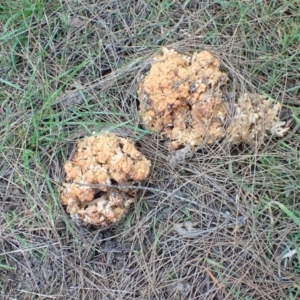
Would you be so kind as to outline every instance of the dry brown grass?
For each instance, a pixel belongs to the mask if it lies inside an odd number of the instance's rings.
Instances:
[[[254,4],[246,1],[217,4],[194,1],[124,1],[111,0],[77,2],[71,1],[46,3],[33,14],[14,18],[8,25],[2,17],[1,31],[12,32],[21,28],[21,32],[7,37],[1,46],[0,141],[0,299],[289,299],[299,299],[300,268],[299,191],[299,81],[300,52],[292,28],[300,19],[299,13],[295,8],[297,1],[258,1]],[[138,113],[137,84],[142,74],[148,70],[151,59],[165,45],[185,53],[206,49],[221,59],[223,68],[230,76],[230,82],[224,89],[227,102],[232,103],[243,90],[262,91],[283,104],[282,119],[292,121],[290,133],[282,140],[268,140],[263,148],[231,147],[224,141],[206,149],[199,149],[194,156],[172,168],[165,142],[141,127]],[[63,179],[62,162],[74,153],[76,139],[104,128],[118,132],[135,140],[138,148],[153,163],[151,177],[136,189],[136,202],[129,215],[116,225],[103,228],[93,226],[79,227],[71,221],[58,201],[58,190]],[[174,229],[174,225],[190,220],[200,232],[194,239],[182,236]],[[62,19],[70,13],[78,14],[85,23],[79,28],[68,27]],[[2,14],[8,18],[14,13],[14,6],[7,2],[9,8]],[[243,226],[232,226],[242,219],[246,221]],[[20,1],[19,5],[27,6],[26,1]],[[282,257],[289,252],[291,257]]]

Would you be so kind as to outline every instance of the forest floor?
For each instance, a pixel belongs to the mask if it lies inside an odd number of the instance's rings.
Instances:
[[[0,285],[0,299],[157,299],[300,299],[300,154],[300,10],[298,0],[240,1],[196,1],[136,0],[80,1],[8,0],[0,3]],[[283,106],[279,118],[291,128],[282,138],[267,137],[262,146],[228,145],[225,140],[198,150],[189,158],[175,166],[170,165],[169,153],[164,140],[144,128],[138,112],[139,102],[136,91],[139,80],[149,69],[152,60],[164,46],[188,55],[196,51],[208,50],[220,60],[222,69],[230,79],[223,89],[224,100],[232,103],[246,91],[263,94]],[[110,131],[121,130],[152,163],[151,174],[135,192],[135,202],[127,216],[116,224],[107,227],[79,226],[68,215],[59,200],[59,191],[64,178],[63,162],[75,152],[77,139],[100,132],[104,129]],[[194,237],[188,237],[175,230],[177,225],[190,224],[200,233]]]

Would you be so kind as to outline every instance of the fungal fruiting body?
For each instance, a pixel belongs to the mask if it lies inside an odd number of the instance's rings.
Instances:
[[[285,123],[279,120],[278,116],[281,106],[279,103],[275,103],[263,96],[258,94],[245,93],[245,94],[241,96],[235,104],[235,113],[227,131],[228,140],[232,143],[236,144],[241,143],[245,143],[251,145],[256,144],[262,144],[268,132],[277,137],[282,137],[290,128],[284,128]]]
[[[66,181],[63,186],[60,196],[61,201],[72,218],[82,220],[84,224],[92,224],[104,226],[119,221],[126,213],[130,205],[133,201],[132,192],[123,188],[118,190],[118,185],[144,180],[150,173],[150,169],[151,163],[135,148],[134,144],[125,139],[109,133],[105,133],[97,136],[86,137],[82,140],[78,141],[78,149],[72,160],[67,160],[64,165],[66,176]]]
[[[163,48],[162,55],[156,56],[148,74],[140,84],[137,92],[140,100],[140,113],[144,124],[148,129],[161,133],[163,137],[169,139],[169,149],[172,150],[184,145],[196,146],[202,143],[211,144],[224,135],[225,131],[224,123],[227,113],[227,104],[222,102],[222,94],[220,88],[228,80],[227,75],[219,70],[221,64],[212,54],[207,51],[196,53],[191,57],[179,53],[173,50]]]
[[[280,122],[277,116],[280,108],[279,104],[273,105],[272,101],[256,94],[246,94],[240,97],[235,105],[235,114],[229,126],[225,126],[228,117],[229,107],[228,103],[222,99],[221,87],[227,82],[228,78],[226,74],[220,71],[220,61],[207,51],[197,52],[190,57],[179,53],[172,49],[162,48],[162,54],[157,55],[154,59],[149,72],[139,84],[137,92],[140,102],[140,114],[145,127],[152,131],[160,133],[168,142],[168,147],[170,151],[177,149],[182,146],[195,147],[203,145],[210,145],[225,137],[229,137],[229,141],[233,143],[243,143],[252,144],[257,141],[261,142],[267,131],[275,135],[282,136],[287,129],[283,129],[284,122]]]

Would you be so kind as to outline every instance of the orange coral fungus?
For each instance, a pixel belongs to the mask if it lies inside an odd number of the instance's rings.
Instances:
[[[72,218],[82,220],[84,224],[105,225],[119,221],[124,216],[133,200],[129,190],[118,191],[116,184],[112,188],[112,183],[125,184],[129,181],[140,181],[146,178],[150,172],[150,162],[136,149],[132,143],[125,139],[112,134],[107,133],[97,136],[86,137],[82,140],[78,142],[78,150],[73,159],[65,162],[64,167],[66,174],[66,183],[64,183],[60,198],[63,205],[65,205]],[[97,188],[93,187],[98,184]]]
[[[222,95],[219,87],[227,82],[227,75],[219,70],[220,64],[219,60],[207,51],[196,53],[191,57],[180,54],[174,50],[170,50],[163,48],[162,55],[156,56],[148,74],[139,85],[137,94],[140,100],[140,113],[145,126],[151,130],[162,133],[160,134],[169,140],[169,150],[176,149],[182,145],[189,145],[193,147],[203,143],[210,144],[214,143],[219,138],[223,137],[225,132],[224,123],[227,113],[227,105],[221,101]]]
[[[235,114],[231,123],[227,130],[228,140],[233,143],[245,143],[250,145],[258,143],[259,144],[263,143],[267,131],[270,132],[272,135],[282,137],[289,128],[283,128],[286,122],[281,122],[277,116],[281,106],[279,103],[275,104],[270,100],[263,96],[256,94],[245,93],[244,95],[240,97],[235,105]]]

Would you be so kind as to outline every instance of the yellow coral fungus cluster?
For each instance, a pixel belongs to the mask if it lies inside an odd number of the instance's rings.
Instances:
[[[63,188],[61,192],[60,197],[62,204],[66,205],[67,211],[73,218],[82,220],[85,225],[87,223],[104,226],[119,221],[127,211],[129,206],[133,201],[129,191],[120,191],[115,187],[111,187],[112,183],[125,184],[130,181],[139,181],[144,179],[149,175],[151,163],[136,149],[132,143],[125,139],[112,134],[107,133],[97,136],[86,137],[82,140],[78,142],[78,150],[72,159],[65,162],[64,166],[67,182],[63,184]],[[96,183],[97,187],[93,187]]]
[[[273,105],[272,101],[266,99],[260,95],[246,94],[241,97],[235,105],[236,111],[229,128],[224,127],[229,108],[227,102],[222,101],[222,93],[220,87],[226,83],[228,79],[227,75],[219,70],[220,66],[219,60],[206,50],[199,53],[194,53],[192,57],[180,54],[174,50],[163,48],[161,54],[155,57],[149,72],[139,85],[137,93],[140,101],[140,114],[144,124],[149,129],[159,133],[168,140],[169,151],[184,146],[192,147],[212,144],[221,138],[228,137],[230,142],[237,143],[243,142],[249,144],[263,141],[266,131],[281,137],[287,129],[283,129],[284,122],[280,122],[277,116],[280,108],[279,104]]]
[[[247,93],[241,96],[234,105],[235,111],[228,127],[224,125],[228,122],[229,103],[222,101],[221,86],[225,84],[228,79],[227,75],[219,70],[221,62],[207,51],[195,53],[190,57],[164,47],[161,55],[156,56],[149,72],[139,85],[137,93],[140,101],[140,113],[145,126],[149,129],[159,133],[168,140],[168,147],[170,151],[185,146],[170,161],[170,165],[176,165],[176,161],[190,156],[190,152],[197,146],[212,144],[222,138],[226,138],[231,143],[261,144],[264,140],[267,131],[276,136],[282,136],[289,128],[284,128],[285,122],[280,121],[278,117],[280,106],[260,95]],[[78,150],[72,160],[68,160],[64,165],[66,179],[60,197],[61,201],[73,218],[82,220],[84,224],[107,225],[118,221],[124,216],[133,200],[130,190],[118,189],[118,184],[125,184],[130,181],[142,181],[149,175],[151,163],[137,150],[131,142],[115,135],[106,133],[98,136],[86,137],[78,143]]]
[[[146,127],[154,131],[160,132],[166,138],[170,140],[169,147],[170,150],[175,149],[182,145],[188,145],[195,146],[201,143],[211,144],[224,135],[225,130],[224,126],[224,122],[227,112],[227,107],[226,103],[222,103],[222,94],[219,87],[227,82],[227,75],[219,70],[220,66],[220,62],[211,54],[207,51],[196,53],[191,57],[183,55],[173,50],[163,48],[162,55],[156,56],[149,73],[140,84],[137,92],[140,100],[140,113]]]
[[[280,103],[275,104],[262,95],[246,93],[240,97],[235,105],[235,114],[231,123],[227,130],[228,139],[231,143],[238,144],[236,143],[257,144],[255,143],[262,144],[265,138],[266,132],[270,132],[274,136],[282,137],[289,128],[283,128],[286,122],[281,122],[277,116],[280,109]]]

